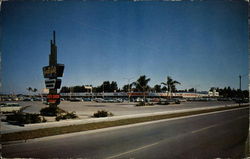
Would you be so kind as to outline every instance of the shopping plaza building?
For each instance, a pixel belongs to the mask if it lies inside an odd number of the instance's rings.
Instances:
[[[95,98],[112,97],[116,98],[137,97],[143,97],[144,95],[148,98],[166,98],[170,97],[177,98],[204,98],[215,97],[219,97],[219,92],[217,92],[214,90],[215,91],[191,92],[179,92],[173,93],[165,92],[167,93],[162,93],[144,92],[146,93],[140,92],[116,92],[92,93],[88,92],[82,93],[60,93],[60,94],[63,98],[82,97]]]

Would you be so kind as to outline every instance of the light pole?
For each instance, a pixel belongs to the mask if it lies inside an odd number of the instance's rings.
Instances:
[[[248,75],[249,74],[245,74],[243,75],[239,75],[239,99],[240,97],[239,105],[242,100],[243,103],[243,96],[241,88],[241,82],[242,84],[241,80],[243,76],[244,77]]]
[[[104,82],[103,84],[103,100],[104,98]]]
[[[172,90],[171,89],[172,87],[169,83],[169,99],[173,98],[172,97]]]
[[[241,77],[243,76],[239,75],[239,88],[241,92]]]
[[[143,89],[143,100],[144,104],[146,104],[145,91],[145,87],[147,86],[142,87],[144,86],[140,86],[142,85],[137,81],[136,83]]]
[[[73,87],[70,87],[70,101],[72,97]]]
[[[130,77],[132,78],[123,78],[128,80],[128,95],[129,101],[127,102],[130,102],[130,98],[131,96],[130,92],[131,92],[130,84],[130,80],[134,78],[135,77]]]
[[[104,87],[105,83],[103,81],[103,100],[104,98]]]
[[[239,98],[240,98],[239,102],[239,106],[240,106],[242,98],[241,87],[241,77],[243,76],[239,75]]]

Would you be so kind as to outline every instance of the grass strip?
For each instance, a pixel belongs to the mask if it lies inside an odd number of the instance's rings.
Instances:
[[[3,134],[1,136],[1,141],[3,142],[20,140],[24,140],[37,138],[55,135],[70,133],[84,131],[92,130],[111,127],[138,123],[157,120],[166,119],[177,117],[200,114],[223,110],[228,110],[232,109],[239,108],[239,106],[235,106],[231,107],[224,107],[211,109],[203,110],[197,110],[185,112],[175,113],[171,114],[159,115],[143,117],[131,118],[127,119],[123,119],[112,121],[108,121],[93,123],[65,126],[59,127],[47,128],[18,132]],[[243,107],[249,107],[247,106],[240,106]]]

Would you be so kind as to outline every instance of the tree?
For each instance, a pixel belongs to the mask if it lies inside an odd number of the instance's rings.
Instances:
[[[27,89],[29,92],[33,90],[31,87],[28,87]]]
[[[31,97],[30,91],[31,93],[33,89],[30,87],[27,88],[27,89],[29,93],[30,99]]]
[[[249,95],[247,94],[249,93],[248,90],[242,90],[236,89],[238,90],[232,89],[230,88],[232,87],[227,86],[229,87],[220,88],[216,88],[216,91],[219,92],[220,96],[224,97],[225,98],[248,98]]]
[[[174,80],[169,76],[167,76],[167,82],[166,83],[162,82],[161,84],[165,85],[167,88],[167,90],[170,94],[171,96],[171,92],[175,92],[176,90],[176,84],[181,84],[181,83],[175,80]]]
[[[127,92],[131,92],[133,84],[127,84],[122,87],[122,91]]]
[[[161,85],[156,84],[154,87],[154,91],[158,93],[161,92]]]
[[[124,92],[129,92],[129,85],[127,84],[123,86],[122,89]]]
[[[164,92],[168,91],[167,90],[167,87],[165,86],[163,86],[161,90]]]
[[[38,91],[37,90],[35,87],[33,90],[34,93]]]
[[[112,81],[110,85],[110,91],[113,92],[118,90],[118,87],[116,82],[114,81]]]
[[[30,92],[35,92],[33,93],[37,92],[37,89],[35,87],[34,89],[30,87],[29,87],[26,89]],[[31,98],[31,95],[30,96]]]
[[[144,100],[144,105],[145,103],[145,98],[146,100],[145,96],[145,92],[151,88],[148,86],[148,82],[150,81],[150,78],[146,78],[146,76],[144,75],[142,76],[140,76],[136,82],[133,82],[133,86],[134,84],[136,88],[136,90],[143,92]]]
[[[60,91],[60,93],[70,93],[70,88],[65,86],[63,86]]]
[[[73,88],[73,92],[76,93],[84,92],[85,89],[84,86],[74,86]]]
[[[110,81],[104,81],[102,85],[95,88],[95,91],[100,92],[104,92],[102,91],[107,92],[113,92],[118,90],[117,82],[113,81],[110,83]]]
[[[140,76],[136,82],[133,82],[133,86],[134,85],[136,90],[139,91],[143,92],[149,89],[148,83],[150,80],[150,78],[146,78],[146,76],[144,75],[142,76]]]
[[[162,82],[161,84],[165,85],[167,87],[167,91],[171,92],[175,92],[176,90],[176,84],[181,84],[181,83],[175,80],[174,80],[169,76],[167,76],[167,82],[166,83]]]
[[[188,89],[188,92],[196,92],[196,89],[195,88],[192,88]]]

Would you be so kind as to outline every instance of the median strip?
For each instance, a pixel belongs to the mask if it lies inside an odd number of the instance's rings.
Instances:
[[[4,142],[22,140],[32,139],[37,138],[55,135],[85,131],[98,129],[125,125],[139,123],[158,120],[165,119],[173,118],[199,114],[212,112],[224,110],[228,110],[238,108],[248,107],[248,105],[244,105],[242,106],[219,107],[215,108],[207,109],[190,111],[184,112],[180,112],[171,114],[167,114],[150,116],[142,117],[138,117],[126,119],[121,119],[113,121],[107,121],[91,123],[75,125],[64,126],[58,127],[47,128],[32,130],[18,132],[2,134],[1,137],[1,141]]]

